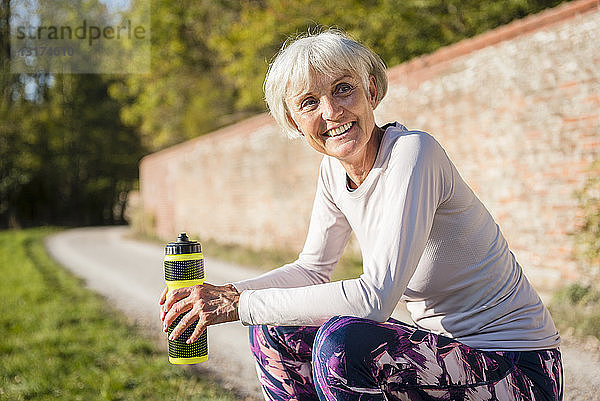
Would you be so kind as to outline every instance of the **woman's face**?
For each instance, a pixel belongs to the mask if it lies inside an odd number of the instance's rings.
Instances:
[[[365,90],[360,79],[350,74],[342,73],[338,76],[328,76],[315,73],[312,77],[309,87],[305,90],[297,91],[291,90],[286,101],[293,122],[305,137],[311,147],[321,153],[349,162],[360,159],[375,128],[373,110],[377,100],[377,91],[374,77],[370,78],[368,91]]]

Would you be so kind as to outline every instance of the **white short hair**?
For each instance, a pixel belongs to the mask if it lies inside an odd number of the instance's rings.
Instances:
[[[295,138],[301,135],[292,121],[286,102],[289,89],[304,89],[308,88],[312,74],[317,73],[329,76],[337,76],[341,73],[349,73],[360,78],[367,93],[371,75],[375,78],[378,97],[375,108],[386,94],[388,84],[385,65],[381,58],[372,51],[339,31],[331,29],[318,34],[307,34],[290,41],[286,41],[269,67],[264,84],[265,99],[268,105],[269,110],[277,123],[288,137]]]

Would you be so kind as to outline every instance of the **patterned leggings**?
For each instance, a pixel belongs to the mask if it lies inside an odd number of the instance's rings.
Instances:
[[[297,401],[316,400],[359,400],[363,401],[386,400],[561,400],[563,389],[561,354],[558,349],[518,352],[491,352],[474,349],[452,339],[430,333],[391,319],[384,323],[349,317],[334,317],[320,327],[250,326],[250,346],[256,359],[259,378],[266,400],[293,400]]]

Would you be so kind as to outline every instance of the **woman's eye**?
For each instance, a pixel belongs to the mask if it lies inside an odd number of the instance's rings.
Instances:
[[[301,108],[305,108],[314,106],[316,103],[316,101],[313,97],[305,99],[301,102]]]
[[[341,94],[348,92],[354,88],[349,84],[347,83],[341,83],[337,86],[336,91],[338,93],[343,93]]]

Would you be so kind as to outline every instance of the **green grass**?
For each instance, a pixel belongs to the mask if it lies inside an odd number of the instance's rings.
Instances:
[[[555,322],[560,330],[564,330],[571,327],[577,337],[593,336],[600,340],[600,290],[589,285],[571,284],[558,291],[554,294],[549,306],[549,309]]]
[[[110,307],[103,298],[84,288],[81,282],[52,261],[45,252],[43,238],[55,230],[47,228],[0,232],[0,304],[2,308],[0,315],[0,400],[215,400],[234,400],[233,396],[210,382],[194,375],[187,370],[168,363],[166,352],[158,350],[152,341],[144,338],[120,313]]]

